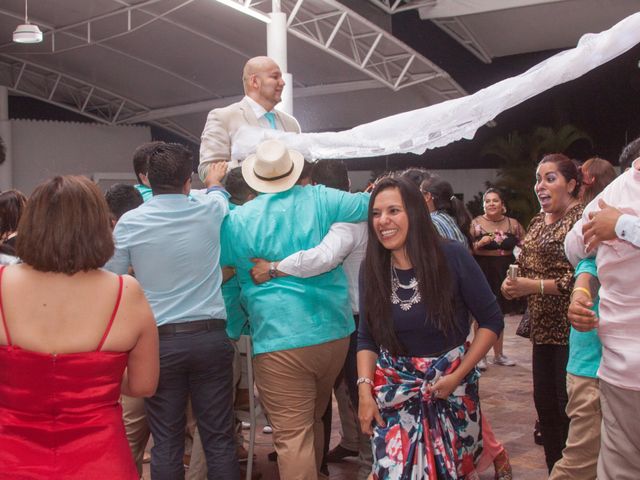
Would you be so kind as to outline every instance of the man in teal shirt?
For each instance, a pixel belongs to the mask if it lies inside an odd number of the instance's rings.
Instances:
[[[134,173],[135,173],[138,183],[134,186],[142,196],[144,202],[147,202],[153,195],[148,177],[149,161],[149,157],[156,147],[163,143],[158,141],[154,141],[152,142],[147,142],[137,147],[134,153],[133,160]]]
[[[313,480],[318,479],[323,435],[321,419],[329,400],[334,381],[344,362],[354,324],[349,301],[347,280],[341,267],[312,278],[282,277],[260,285],[253,284],[250,276],[251,258],[280,259],[300,250],[311,248],[319,243],[334,222],[358,222],[366,220],[369,198],[368,194],[353,194],[320,186],[294,186],[303,167],[303,157],[297,152],[288,149],[279,141],[270,140],[259,145],[256,155],[250,155],[242,164],[243,177],[253,189],[264,193],[241,208],[233,210],[223,224],[221,264],[234,266],[248,309],[255,353],[254,364],[257,387],[272,424],[281,478],[285,480]]]

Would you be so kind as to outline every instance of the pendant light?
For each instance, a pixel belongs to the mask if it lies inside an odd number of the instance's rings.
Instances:
[[[28,0],[25,0],[25,23],[17,26],[16,30],[13,33],[13,41],[17,43],[31,44],[43,42],[43,34],[37,25],[29,23],[28,18],[28,6],[27,4]]]

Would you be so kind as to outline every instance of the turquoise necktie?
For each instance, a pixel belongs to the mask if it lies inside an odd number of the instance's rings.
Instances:
[[[276,124],[275,117],[275,113],[273,112],[266,112],[264,115],[264,116],[268,121],[272,129],[277,129]]]

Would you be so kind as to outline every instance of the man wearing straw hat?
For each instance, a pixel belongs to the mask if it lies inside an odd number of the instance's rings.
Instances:
[[[248,156],[242,164],[243,177],[252,189],[263,193],[251,202],[232,212],[223,225],[222,238],[223,264],[234,266],[248,307],[253,341],[256,384],[272,425],[281,479],[286,480],[312,480],[325,477],[318,472],[322,453],[323,429],[321,419],[329,401],[334,381],[344,362],[354,324],[349,301],[347,280],[341,267],[312,278],[276,277],[275,264],[272,269],[273,280],[261,285],[254,284],[250,276],[251,258],[280,259],[300,250],[311,248],[320,242],[334,222],[359,222],[367,219],[368,194],[353,194],[320,186],[295,186],[305,161],[300,153],[289,149],[280,141],[268,140],[258,146],[256,154]]]
[[[274,60],[265,56],[260,56],[249,59],[244,67],[242,77],[245,96],[241,101],[222,108],[215,109],[210,111],[201,137],[199,176],[204,181],[208,169],[212,162],[223,161],[230,161],[232,138],[236,131],[243,126],[250,126],[268,128],[289,132],[300,133],[300,126],[294,117],[274,108],[280,101],[285,84],[280,68]]]

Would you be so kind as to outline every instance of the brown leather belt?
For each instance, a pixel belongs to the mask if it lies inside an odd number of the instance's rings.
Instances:
[[[206,331],[221,330],[226,328],[226,320],[222,319],[211,319],[207,320],[199,320],[186,322],[165,324],[158,327],[158,331],[159,335],[172,335],[180,333],[190,333],[202,331]]]

